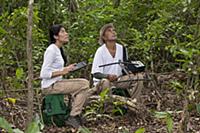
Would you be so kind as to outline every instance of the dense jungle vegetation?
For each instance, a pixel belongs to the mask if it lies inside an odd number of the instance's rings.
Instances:
[[[132,133],[142,133],[147,132],[152,133],[156,132],[162,133],[166,132],[171,133],[196,133],[200,132],[200,67],[200,0],[35,0],[33,6],[32,53],[33,75],[34,103],[34,117],[38,112],[37,92],[40,87],[40,82],[39,75],[43,59],[44,52],[48,45],[48,29],[53,24],[62,24],[66,27],[70,37],[70,41],[65,47],[65,52],[68,56],[69,63],[85,61],[89,64],[87,68],[70,75],[65,78],[83,77],[91,81],[91,66],[96,49],[99,47],[98,40],[100,28],[107,23],[113,23],[116,28],[118,38],[118,42],[125,46],[128,50],[130,60],[140,60],[146,65],[146,72],[151,77],[152,81],[146,81],[142,94],[142,101],[138,107],[137,111],[130,111],[119,116],[114,115],[105,111],[97,112],[98,108],[87,105],[99,114],[94,116],[95,120],[86,121],[86,127],[79,132]],[[27,109],[27,87],[28,73],[26,47],[27,40],[28,10],[28,1],[22,0],[0,0],[0,100],[0,132],[14,132],[24,131],[26,127]],[[36,129],[35,132],[70,132],[68,128],[43,127],[33,123],[31,129]],[[104,106],[100,102],[98,106]],[[104,98],[103,102],[108,102]],[[12,129],[8,128],[12,125]]]

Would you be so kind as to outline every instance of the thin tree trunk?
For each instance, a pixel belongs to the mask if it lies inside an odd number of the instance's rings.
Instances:
[[[78,8],[78,2],[75,0],[70,0],[69,3],[69,11],[72,12],[76,12]]]
[[[118,8],[120,5],[121,0],[113,0],[113,4],[114,8]]]
[[[33,6],[34,0],[29,0],[28,11],[28,17],[27,34],[27,47],[26,51],[27,51],[28,69],[28,92],[27,99],[28,105],[27,120],[26,125],[27,125],[32,121],[33,115],[33,90],[32,83],[33,77],[33,73],[32,56],[32,29],[33,21],[32,23],[33,11]]]

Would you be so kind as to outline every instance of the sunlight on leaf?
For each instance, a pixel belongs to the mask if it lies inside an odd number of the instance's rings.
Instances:
[[[176,89],[182,89],[183,88],[183,84],[182,86],[181,83],[177,81],[172,81],[170,82],[173,88]]]
[[[101,100],[104,100],[109,91],[109,89],[107,88],[103,90],[100,94]]]
[[[78,133],[93,133],[87,128],[83,127],[79,129]]]
[[[24,133],[24,132],[18,129],[13,129],[13,132],[16,133]]]
[[[145,128],[141,128],[137,129],[135,133],[144,133],[145,132]]]
[[[16,99],[14,98],[6,98],[5,100],[9,102],[10,103],[15,104],[16,103]]]
[[[166,119],[168,133],[172,133],[173,127],[173,121],[171,117],[168,117],[167,120]]]
[[[21,79],[22,78],[24,73],[23,68],[17,68],[16,73],[16,75],[17,79]]]
[[[33,122],[28,125],[28,129],[24,132],[27,133],[41,133],[39,129],[39,124],[38,126],[37,122],[33,121],[35,122]]]
[[[170,115],[169,114],[168,112],[161,112],[155,111],[154,114],[155,117],[158,118],[166,118]]]

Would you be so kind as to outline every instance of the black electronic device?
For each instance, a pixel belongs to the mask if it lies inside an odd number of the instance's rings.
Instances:
[[[124,74],[128,74],[130,72],[134,73],[141,72],[145,71],[145,65],[140,61],[136,61],[124,62],[123,63],[120,59],[119,62],[116,62],[103,65],[99,66],[100,67],[111,66],[109,65],[119,64],[120,65],[122,69]]]
[[[72,70],[74,71],[78,70],[87,66],[86,62],[82,61],[83,62],[80,62],[76,64],[75,63],[75,68]]]
[[[140,61],[131,61],[131,62],[124,65],[127,67],[128,71],[131,71],[133,73],[141,72],[145,71],[145,65]]]

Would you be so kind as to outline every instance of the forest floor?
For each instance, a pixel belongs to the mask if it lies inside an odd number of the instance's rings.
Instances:
[[[163,118],[158,118],[153,115],[153,111],[165,112],[166,111],[170,112],[173,123],[172,124],[172,133],[181,133],[179,129],[185,115],[183,112],[184,104],[184,98],[177,94],[177,91],[173,89],[169,86],[169,82],[178,78],[173,74],[169,74],[167,75],[160,75],[159,82],[153,83],[147,83],[144,88],[140,97],[140,103],[137,111],[136,112],[129,110],[123,116],[117,115],[109,114],[110,117],[99,117],[95,119],[87,120],[86,118],[85,125],[86,128],[93,133],[135,133],[136,130],[140,128],[144,128],[146,133],[168,133],[167,128],[167,119]],[[8,96],[11,97],[18,97],[16,104],[13,105],[5,101],[5,97],[1,97],[0,102],[0,116],[2,116],[11,123],[12,123],[14,128],[18,128],[24,130],[25,126],[26,106],[26,101],[22,93],[9,93]],[[189,111],[189,115],[186,115],[187,124],[186,125],[186,131],[184,132],[191,133],[200,133],[200,114],[198,114],[195,107],[191,107]],[[66,127],[60,128],[53,126],[48,127],[46,125],[42,132],[47,133],[66,133],[71,132],[71,128],[67,126]]]

